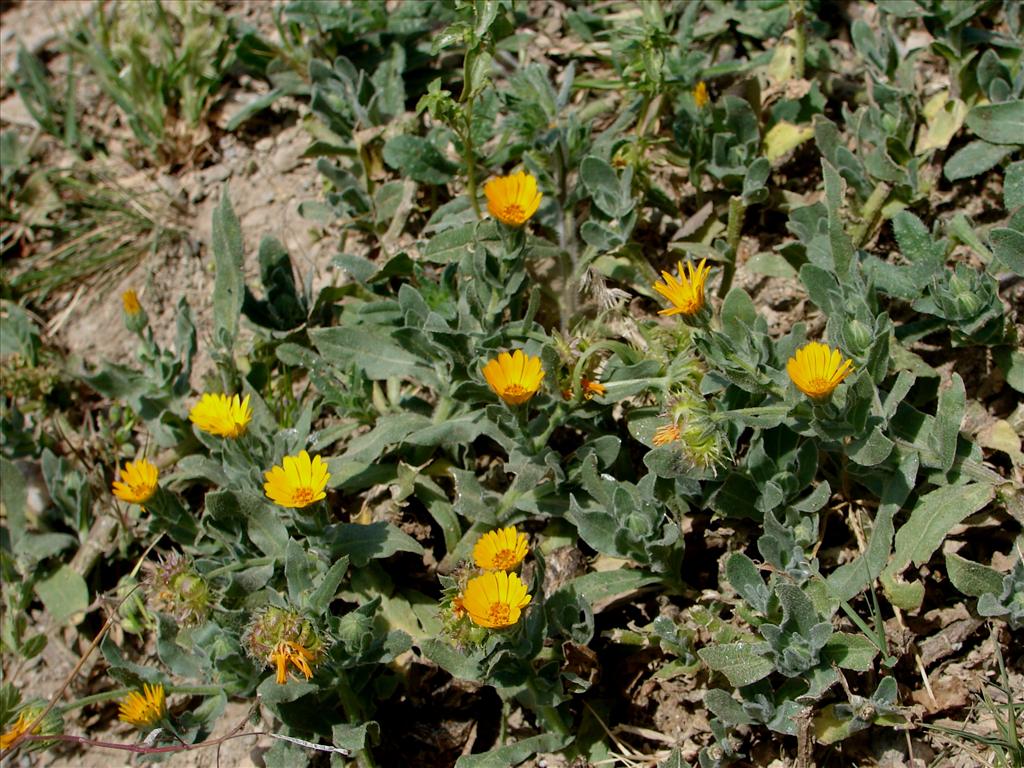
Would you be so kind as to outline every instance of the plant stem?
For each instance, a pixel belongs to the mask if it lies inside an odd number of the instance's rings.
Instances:
[[[342,671],[338,674],[336,691],[338,695],[348,723],[356,723],[363,720],[362,706],[351,687],[346,671]],[[355,753],[356,761],[361,768],[376,768],[376,764],[369,750],[364,748]]]
[[[202,575],[207,579],[211,579],[224,574],[251,567],[256,567],[271,564],[276,560],[271,555],[247,560],[235,562],[222,566]]]
[[[794,77],[797,79],[803,79],[805,75],[805,70],[806,48],[807,44],[805,23],[806,19],[804,5],[804,0],[796,0],[793,4],[793,18],[796,53],[794,65]]]
[[[891,188],[887,183],[879,181],[861,210],[861,220],[855,227],[852,233],[852,238],[856,248],[862,247],[868,238],[876,220],[889,195]]]
[[[722,279],[718,292],[720,298],[725,296],[730,289],[735,272],[738,249],[742,232],[743,221],[746,208],[740,196],[731,196],[729,202],[727,229],[727,260],[724,266]]]

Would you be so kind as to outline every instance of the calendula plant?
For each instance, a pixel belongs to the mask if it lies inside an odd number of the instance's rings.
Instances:
[[[61,367],[30,307],[3,304],[3,618],[4,669],[14,671],[0,692],[3,753],[56,741],[97,742],[60,731],[78,709],[115,700],[136,752],[161,754],[220,745],[225,739],[273,737],[267,765],[335,764],[496,766],[558,764],[723,765],[858,757],[867,742],[927,720],[948,653],[922,641],[953,615],[967,648],[1010,647],[1021,620],[1019,397],[1024,369],[1016,326],[1024,179],[1013,126],[1020,109],[1020,21],[997,3],[881,3],[850,19],[815,1],[574,4],[539,20],[536,5],[507,1],[338,5],[292,0],[267,16],[277,35],[234,26],[231,9],[154,7],[158,39],[211,20],[205,61],[221,73],[232,58],[272,87],[234,115],[238,146],[294,108],[322,183],[294,202],[328,247],[329,272],[296,250],[288,232],[256,235],[239,202],[249,185],[241,171],[216,192],[209,242],[200,245],[210,296],[178,301],[173,330],[159,327],[169,306],[148,287],[121,295],[122,320],[137,349],[135,360]],[[37,612],[87,633],[110,679],[83,698],[21,705],[22,665],[48,643]],[[149,88],[127,118],[160,164],[183,144],[150,122],[168,94]],[[78,49],[141,51],[113,5],[76,33]],[[4,216],[17,215],[32,153],[5,137]],[[269,729],[209,737],[230,698],[259,708]],[[211,78],[188,100],[200,124],[220,85]],[[147,62],[101,87],[113,93],[159,64]],[[39,511],[31,479],[38,464],[48,496]],[[22,85],[35,107],[53,96]]]

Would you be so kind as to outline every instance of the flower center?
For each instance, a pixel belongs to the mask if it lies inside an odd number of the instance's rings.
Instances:
[[[821,377],[815,377],[808,382],[808,389],[815,394],[811,395],[818,397],[830,394],[834,387],[833,383],[828,379]]]
[[[493,565],[495,569],[506,570],[511,568],[517,563],[515,552],[509,549],[502,549],[496,553],[493,559]]]
[[[507,203],[501,211],[501,218],[505,223],[518,225],[524,223],[527,217],[523,208],[518,203]]]
[[[152,491],[148,485],[143,483],[135,484],[130,486],[133,495],[141,499],[148,498]]]
[[[490,622],[497,626],[504,626],[509,623],[510,605],[503,603],[492,603],[489,609],[488,616]]]
[[[313,489],[306,487],[294,489],[292,495],[292,503],[297,506],[304,506],[309,504],[313,501],[314,494]]]

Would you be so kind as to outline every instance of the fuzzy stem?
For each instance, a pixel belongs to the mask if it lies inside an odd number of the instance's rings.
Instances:
[[[746,208],[740,196],[731,196],[729,202],[727,229],[727,255],[728,259],[725,263],[721,282],[718,292],[720,298],[725,296],[731,287],[735,271],[739,245],[742,233],[743,220]]]
[[[794,77],[797,79],[803,79],[805,75],[805,65],[807,41],[806,34],[806,19],[804,5],[804,0],[795,0],[793,7],[793,18],[796,53],[794,65]]]
[[[861,209],[861,221],[853,228],[852,237],[855,247],[859,248],[863,246],[868,238],[879,213],[887,200],[891,189],[887,183],[879,182]]]

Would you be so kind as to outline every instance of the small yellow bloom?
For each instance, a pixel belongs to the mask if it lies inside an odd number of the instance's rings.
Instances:
[[[681,432],[676,423],[671,422],[657,428],[654,434],[651,442],[656,448],[677,441],[681,438]]]
[[[708,90],[705,81],[699,81],[693,90],[693,97],[695,104],[698,109],[704,109],[710,101]]]
[[[121,701],[119,711],[119,719],[141,728],[147,728],[152,727],[165,717],[167,712],[164,689],[161,683],[152,686],[147,683],[143,687],[143,694],[136,691],[131,692]]]
[[[139,314],[142,312],[142,308],[135,291],[130,289],[122,293],[122,297],[123,309],[126,314],[134,316]]]
[[[473,623],[486,628],[501,628],[511,626],[518,622],[522,609],[528,605],[531,599],[526,586],[515,573],[510,574],[503,571],[493,571],[474,578],[469,581],[461,598],[463,607]]]
[[[691,262],[687,262],[687,269],[685,275],[682,261],[678,262],[679,280],[663,270],[662,275],[664,282],[656,282],[653,288],[668,300],[673,306],[659,311],[659,315],[668,315],[681,314],[685,316],[694,316],[704,307],[705,301],[704,290],[706,281],[710,273],[710,267],[705,265],[707,259],[702,259],[695,270]]]
[[[527,536],[523,533],[519,533],[514,525],[504,528],[489,532],[480,537],[473,549],[473,558],[476,565],[481,568],[488,570],[509,570],[515,568],[525,557],[528,551]]]
[[[494,392],[509,405],[519,405],[531,399],[538,390],[545,373],[541,366],[541,358],[528,356],[520,350],[516,350],[511,355],[507,352],[500,353],[498,358],[490,360],[482,369],[483,375]]]
[[[599,382],[583,378],[581,382],[584,398],[588,400],[592,399],[595,395],[604,396],[606,393],[606,387]]]
[[[484,191],[487,198],[489,212],[502,223],[511,227],[520,227],[538,210],[542,197],[537,187],[536,177],[521,171],[508,176],[493,178],[485,184]]]
[[[268,663],[276,667],[276,682],[281,685],[287,682],[287,666],[290,662],[308,681],[312,676],[312,670],[309,663],[316,661],[317,654],[308,649],[299,643],[285,640],[279,642],[270,655]]]
[[[818,342],[811,342],[798,350],[787,363],[787,372],[797,388],[810,397],[817,400],[827,399],[841,382],[852,372],[852,360],[844,360],[840,351]]]
[[[293,508],[303,508],[326,497],[325,489],[330,476],[327,470],[327,465],[319,455],[311,459],[304,449],[296,456],[285,456],[281,466],[274,466],[271,470],[264,473],[266,481],[264,488],[267,496],[281,506]]]
[[[146,459],[140,459],[135,462],[127,462],[121,472],[122,481],[114,481],[112,485],[113,494],[119,499],[128,503],[143,504],[155,494],[158,486],[158,468]]]
[[[216,436],[231,438],[237,438],[245,432],[252,415],[249,394],[242,400],[237,394],[232,397],[222,394],[205,393],[189,412],[189,418],[199,429]]]
[[[0,735],[0,750],[5,750],[16,740],[28,731],[28,729],[39,713],[26,710],[22,710],[19,714],[17,720],[7,731]],[[40,725],[34,730],[37,734],[40,730]]]

